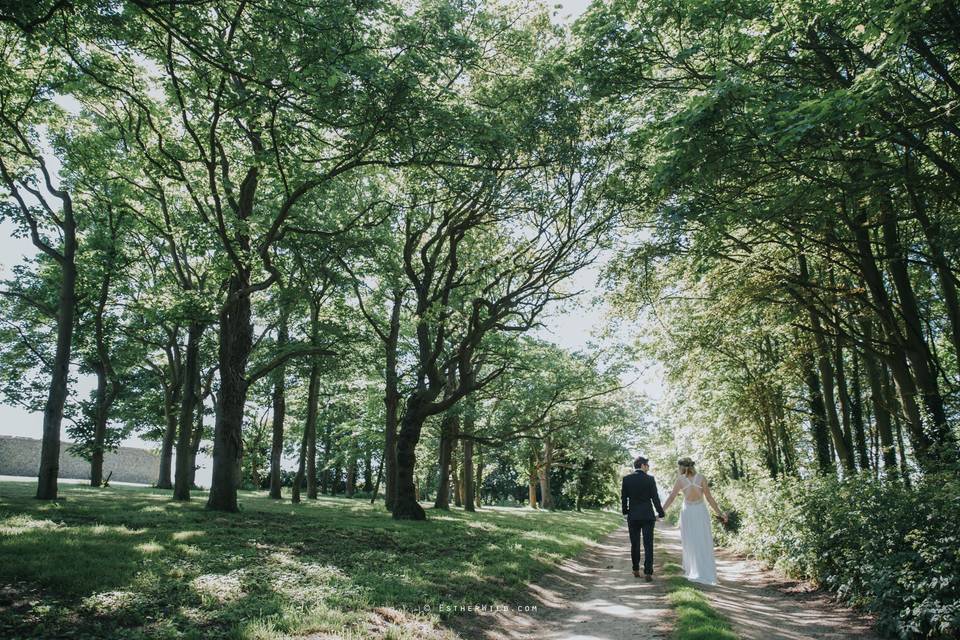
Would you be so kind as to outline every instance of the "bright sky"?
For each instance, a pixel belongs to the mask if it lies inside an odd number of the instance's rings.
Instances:
[[[586,291],[575,304],[567,303],[564,309],[555,309],[545,321],[545,327],[538,335],[569,349],[578,350],[587,350],[595,334],[605,327],[607,310],[602,304],[591,304],[591,300],[598,295],[597,280],[599,265],[579,273],[570,285],[571,289]],[[42,415],[38,413],[29,413],[18,407],[6,405],[0,401],[0,434],[39,438],[41,434]],[[12,237],[13,225],[3,220],[0,224],[0,279],[9,276],[12,267],[36,252],[29,240]],[[641,368],[636,374],[630,375],[630,380],[641,374],[641,379],[633,386],[654,399],[660,396],[661,379],[654,369]],[[568,20],[577,16],[585,10],[589,0],[568,0],[555,3],[557,20]],[[85,397],[93,387],[90,377],[81,377],[73,392]],[[198,470],[198,482],[202,485],[209,485],[209,461],[199,460],[207,466]],[[125,441],[124,445],[149,448],[156,445],[133,436]],[[628,340],[628,336],[620,336],[621,340]]]

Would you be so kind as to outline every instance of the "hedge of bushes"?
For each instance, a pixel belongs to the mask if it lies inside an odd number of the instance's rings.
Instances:
[[[840,480],[833,478],[796,479],[728,485],[719,491],[722,503],[738,511],[741,522],[736,534],[717,530],[718,543],[725,543],[762,560],[794,577],[808,579],[837,593],[842,600],[870,611],[878,619],[878,631],[886,636],[904,638],[960,638],[960,481],[957,474],[930,475],[910,488],[899,482],[881,481],[865,476]]]

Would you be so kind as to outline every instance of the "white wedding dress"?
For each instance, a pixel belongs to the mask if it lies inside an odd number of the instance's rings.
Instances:
[[[710,515],[703,494],[703,479],[697,474],[692,480],[684,475],[680,478],[687,484],[682,489],[684,496],[679,523],[682,545],[682,567],[686,578],[699,583],[715,585],[717,581]]]

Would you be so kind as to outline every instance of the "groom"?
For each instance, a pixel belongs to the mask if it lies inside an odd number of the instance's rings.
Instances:
[[[654,525],[657,517],[663,518],[664,514],[661,504],[655,480],[652,476],[648,475],[649,464],[647,459],[641,456],[634,461],[635,472],[623,477],[621,492],[622,512],[627,518],[631,547],[631,557],[634,577],[639,577],[640,543],[642,534],[644,557],[644,577],[647,582],[652,581],[653,567],[653,543]]]

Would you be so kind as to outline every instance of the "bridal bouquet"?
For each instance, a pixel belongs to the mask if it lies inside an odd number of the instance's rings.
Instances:
[[[740,518],[739,513],[735,510],[726,511],[727,519],[725,523],[719,516],[716,516],[722,527],[726,532],[736,533],[740,527]]]

